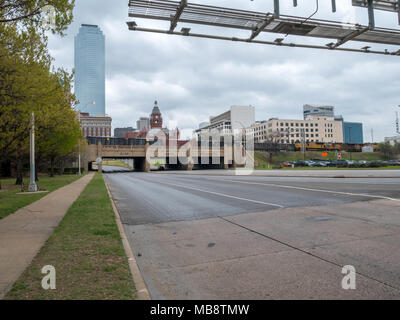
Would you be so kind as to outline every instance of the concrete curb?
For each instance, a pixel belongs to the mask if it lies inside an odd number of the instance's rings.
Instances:
[[[104,180],[105,185],[114,211],[115,215],[116,222],[121,236],[121,238],[126,255],[128,258],[128,262],[131,274],[136,288],[136,292],[137,300],[151,300],[151,298],[135,258],[131,248],[124,229],[122,224],[118,210],[113,199],[108,185],[106,181]]]
[[[378,175],[371,176],[367,176],[335,175],[336,176],[330,175],[312,175],[308,176],[304,175],[288,175],[256,174],[252,174],[248,176],[255,177],[264,177],[287,178],[321,178],[344,179],[352,178],[357,179],[372,179],[370,178],[377,179],[387,178],[394,179],[400,179],[400,176],[376,176]],[[204,173],[200,174],[194,173],[186,173],[186,175],[191,175],[214,176],[223,176],[227,177],[236,176],[236,175],[232,175],[216,173],[215,174],[211,173]],[[176,174],[180,171],[169,172],[165,171],[163,172],[155,171],[150,173],[163,174]],[[243,174],[242,177],[246,177]]]

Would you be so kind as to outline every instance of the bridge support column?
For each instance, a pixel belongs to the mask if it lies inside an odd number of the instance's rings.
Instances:
[[[102,173],[102,164],[100,164],[102,163],[98,164],[98,173]]]
[[[147,158],[145,158],[143,162],[143,166],[142,171],[145,172],[150,172],[150,164],[147,160]]]

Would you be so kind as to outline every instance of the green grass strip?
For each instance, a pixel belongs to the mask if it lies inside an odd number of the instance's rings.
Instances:
[[[15,284],[10,292],[6,295],[5,299],[48,299],[89,300],[96,299],[107,300],[116,299],[123,300],[135,298],[135,289],[129,269],[128,262],[122,244],[111,203],[101,174],[96,173],[95,176],[69,210],[63,220],[27,269]],[[56,270],[56,290],[44,290],[41,286],[43,275],[40,270],[46,265],[53,265]]]
[[[15,186],[15,178],[13,179],[0,179],[2,189],[0,191],[0,220],[13,213],[19,209],[24,207],[40,199],[49,193],[25,194],[18,194],[21,190],[21,186]],[[47,177],[39,177],[39,182],[37,183],[40,190],[45,190],[51,192],[56,190],[75,181],[82,176],[76,175],[59,175],[61,176]],[[25,186],[29,184],[29,179],[25,177],[24,182]]]

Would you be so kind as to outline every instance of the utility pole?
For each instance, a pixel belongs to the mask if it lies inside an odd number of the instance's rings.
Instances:
[[[31,118],[30,141],[30,177],[29,192],[37,192],[38,190],[35,177],[35,131],[34,118],[34,114],[32,111]]]
[[[80,138],[78,145],[78,174],[81,175],[81,152],[80,148],[81,140]],[[81,123],[80,114],[81,116],[81,112],[79,109],[78,113],[79,111],[78,115],[78,119],[80,127],[81,132],[82,132]]]
[[[400,113],[396,112],[396,133],[399,134],[400,134],[399,119],[399,114]],[[399,108],[400,106],[400,105],[398,106]]]
[[[349,133],[349,137],[350,151],[350,160],[352,160],[352,152],[351,149],[352,151],[351,146],[352,145],[351,142],[352,142],[351,139],[351,127],[348,128]]]
[[[305,139],[305,130],[303,129],[301,129],[302,144],[303,160],[304,162],[305,160],[306,144]]]

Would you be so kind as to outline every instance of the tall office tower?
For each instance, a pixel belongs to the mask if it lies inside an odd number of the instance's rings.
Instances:
[[[105,115],[105,37],[99,27],[95,25],[82,24],[78,33],[75,37],[75,94],[79,102],[76,109],[88,113],[92,116]]]

